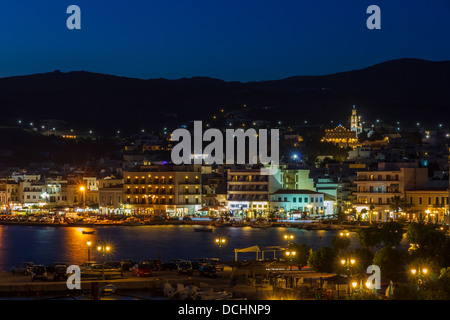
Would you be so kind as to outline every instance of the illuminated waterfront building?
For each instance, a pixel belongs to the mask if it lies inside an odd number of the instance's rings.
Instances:
[[[447,215],[448,213],[448,203],[449,192],[447,188],[426,188],[422,189],[405,191],[405,199],[409,209],[401,214],[401,215],[410,220],[416,221],[423,220],[430,223],[442,223]]]
[[[141,166],[139,170],[127,171],[123,172],[124,182],[123,188],[124,206],[124,214],[161,214],[173,216],[182,216],[195,213],[200,208],[202,203],[201,196],[202,191],[201,176],[201,165],[172,166],[168,165],[160,166]]]
[[[287,219],[304,218],[309,218],[322,216],[323,217],[333,211],[333,208],[326,208],[324,202],[325,198],[323,193],[310,190],[301,190],[297,189],[293,190],[285,189],[281,189],[271,194],[270,210],[280,214]]]
[[[266,216],[269,212],[269,204],[270,200],[269,195],[280,188],[280,183],[273,175],[262,175],[260,169],[229,169],[227,172],[227,199],[229,209],[236,215],[248,218],[253,218]]]
[[[404,199],[406,195],[406,191],[421,188],[426,188],[428,183],[428,169],[415,167],[403,167],[393,168],[385,167],[379,162],[379,170],[373,171],[358,171],[355,181],[356,187],[356,211],[361,212],[364,208],[367,213],[371,212],[373,220],[386,220],[392,216],[391,199],[396,196]]]

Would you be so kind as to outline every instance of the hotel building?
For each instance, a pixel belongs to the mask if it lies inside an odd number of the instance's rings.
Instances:
[[[200,208],[202,203],[201,198],[202,189],[201,178],[201,165],[173,166],[165,165],[163,166],[141,166],[137,171],[124,171],[123,176],[124,182],[123,186],[124,208],[124,214],[136,214],[159,215],[182,216],[195,213]]]
[[[426,188],[428,183],[428,169],[413,167],[386,168],[383,163],[379,163],[379,170],[375,171],[359,171],[355,180],[356,188],[356,201],[355,205],[358,212],[364,209],[368,212],[372,211],[372,217],[376,220],[386,220],[393,215],[390,207],[391,199],[396,196],[406,198],[406,191],[421,188]]]
[[[269,212],[269,203],[270,199],[269,195],[280,188],[279,182],[273,175],[262,175],[260,169],[228,169],[227,174],[227,199],[229,210],[235,215],[248,218],[256,218],[260,216],[266,216]]]

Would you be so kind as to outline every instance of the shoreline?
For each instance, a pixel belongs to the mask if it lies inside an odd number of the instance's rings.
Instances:
[[[241,228],[246,227],[257,228],[250,225],[246,226],[236,226],[228,225],[218,226],[211,223],[211,221],[173,221],[155,222],[134,224],[120,223],[59,223],[37,222],[0,221],[0,226],[4,225],[9,226],[31,226],[54,227],[74,227],[83,228],[108,227],[129,227],[152,226],[186,225],[189,226],[205,226],[217,228]],[[349,230],[358,229],[365,226],[357,225],[345,225],[304,222],[273,222],[271,226],[263,227],[258,229],[275,228],[292,228],[308,230],[313,230],[336,231],[345,229]]]

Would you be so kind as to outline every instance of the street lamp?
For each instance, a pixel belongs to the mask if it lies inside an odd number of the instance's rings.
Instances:
[[[83,209],[85,212],[85,199],[86,201],[85,196],[85,187],[83,186],[81,186],[79,190],[84,194],[82,194],[83,200]]]
[[[216,237],[215,241],[219,248],[219,260],[221,260],[221,249],[222,245],[223,245],[226,243],[226,239],[221,237],[217,238]]]
[[[347,231],[341,231],[339,235],[342,237],[346,236],[347,237],[351,234]]]
[[[296,251],[286,251],[285,254],[288,259],[289,259],[290,265],[290,270],[292,270],[292,262],[294,258],[296,255]]]
[[[92,244],[91,241],[87,241],[88,253],[88,262],[90,262],[90,248]]]
[[[350,267],[354,265],[356,262],[357,261],[353,258],[348,258],[348,257],[344,259],[341,259],[341,261],[340,261],[343,266],[346,266],[347,273],[349,278],[349,282],[352,276],[351,272],[350,271]],[[348,294],[350,294],[350,283],[349,283],[348,290]]]
[[[417,282],[417,289],[419,290],[421,285],[423,284],[423,280],[426,276],[428,272],[428,269],[426,268],[420,268],[416,269],[414,268],[410,270],[414,278],[416,278]]]
[[[341,259],[341,263],[342,265],[346,265],[347,272],[348,271],[350,271],[350,266],[353,266],[356,262],[356,260],[352,258],[347,258],[345,259]]]
[[[100,245],[102,246],[98,246],[97,249],[102,255],[102,275],[103,281],[105,278],[104,271],[105,267],[104,262],[105,264],[105,256],[110,250],[110,246],[104,245]]]
[[[284,238],[287,242],[288,246],[293,239],[294,239],[294,235],[290,234],[286,234],[285,233]]]

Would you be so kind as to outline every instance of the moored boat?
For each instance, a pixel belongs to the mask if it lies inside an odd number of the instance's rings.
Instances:
[[[212,232],[212,228],[204,227],[195,227],[194,230],[194,232]]]

